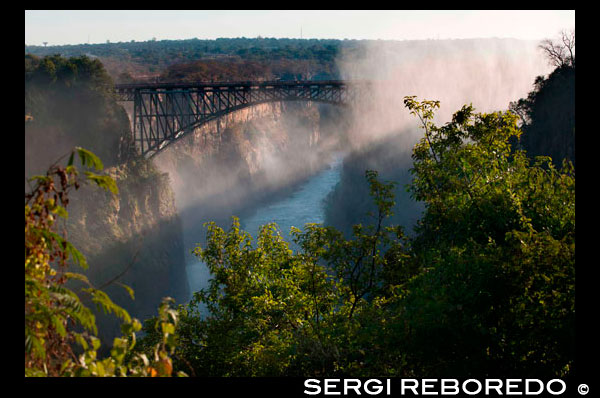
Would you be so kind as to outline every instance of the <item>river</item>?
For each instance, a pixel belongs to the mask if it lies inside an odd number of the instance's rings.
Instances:
[[[330,164],[322,170],[311,177],[286,197],[271,203],[265,204],[257,208],[248,216],[240,219],[241,228],[251,234],[255,239],[261,226],[271,222],[276,222],[285,240],[291,243],[292,250],[297,248],[291,239],[290,230],[292,226],[302,228],[307,223],[323,223],[325,218],[324,198],[333,190],[340,179],[343,159],[343,155],[339,153],[334,155]],[[193,264],[189,264],[186,268],[190,292],[195,292],[205,287],[209,276],[208,270],[203,263],[199,261]]]

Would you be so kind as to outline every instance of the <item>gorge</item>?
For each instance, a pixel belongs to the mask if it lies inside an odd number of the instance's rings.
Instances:
[[[547,70],[542,58],[536,54],[534,43],[511,40],[468,40],[460,41],[382,43],[366,42],[359,52],[342,54],[336,61],[341,77],[349,79],[384,79],[394,83],[376,87],[369,104],[360,104],[346,110],[332,106],[307,102],[274,102],[243,109],[200,127],[149,161],[137,159],[124,152],[122,140],[131,130],[132,112],[131,103],[116,104],[106,96],[106,105],[91,107],[79,117],[57,109],[53,116],[41,117],[33,106],[34,124],[26,125],[26,131],[36,131],[35,123],[56,125],[56,133],[46,134],[48,142],[42,143],[35,133],[26,134],[26,175],[30,164],[40,168],[68,149],[70,143],[76,144],[95,137],[87,147],[99,153],[121,190],[118,199],[102,192],[77,192],[88,197],[79,203],[75,195],[68,224],[69,236],[90,260],[89,279],[101,287],[118,276],[118,282],[131,286],[136,294],[133,301],[116,282],[106,287],[113,300],[141,319],[151,316],[163,296],[173,296],[178,303],[185,303],[197,289],[206,285],[208,276],[191,252],[196,245],[204,243],[204,222],[213,221],[226,228],[234,215],[241,217],[242,226],[255,235],[259,225],[278,219],[278,214],[295,217],[279,226],[287,238],[291,224],[301,228],[305,222],[324,222],[349,233],[353,224],[368,221],[367,213],[373,209],[364,175],[366,169],[379,170],[385,179],[399,181],[396,192],[398,202],[402,204],[393,221],[410,229],[421,214],[422,206],[410,198],[403,187],[409,182],[410,152],[420,133],[416,122],[402,107],[402,97],[413,94],[442,100],[441,120],[447,120],[451,112],[469,99],[482,111],[506,108],[509,101],[525,95],[534,76]],[[108,133],[81,134],[81,130],[98,131],[95,121],[109,108],[120,117]],[[63,110],[72,107],[73,90],[93,99],[89,88],[77,87],[53,93]],[[99,314],[99,325],[107,341],[119,333],[118,320]],[[65,121],[76,118],[77,130],[65,127]],[[50,141],[61,142],[63,146],[49,151]]]
[[[574,10],[563,10],[25,10],[25,377],[85,377],[84,385],[99,393],[90,377],[191,377],[194,392],[238,396],[302,396],[302,379],[330,381],[385,379],[394,391],[394,380],[463,380],[472,387],[481,380],[510,380],[557,381],[566,390],[588,393],[594,378],[580,357],[595,358],[582,341],[596,341],[586,308],[594,300],[581,295],[596,291],[579,283],[594,280],[586,262],[576,268],[575,165],[575,47]],[[147,381],[152,395],[179,392],[179,387]],[[585,256],[589,234],[580,234],[578,253]],[[110,395],[123,391],[120,383],[109,382]]]

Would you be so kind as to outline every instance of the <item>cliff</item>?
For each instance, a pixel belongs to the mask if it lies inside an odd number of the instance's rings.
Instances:
[[[228,115],[217,121],[199,127],[167,148],[152,160],[157,168],[169,174],[183,226],[186,264],[195,265],[199,261],[189,252],[199,243],[204,243],[205,235],[204,223],[212,221],[226,228],[231,224],[231,216],[245,217],[261,205],[275,200],[288,194],[303,181],[329,162],[331,152],[339,147],[339,129],[343,110],[331,106],[305,102],[282,102],[263,104],[241,110]],[[192,291],[199,288],[192,277]]]
[[[320,118],[318,107],[309,103],[268,103],[247,108],[225,116],[221,119],[196,128],[192,133],[171,145],[169,149],[159,154],[154,161],[158,168],[169,173],[173,181],[173,187],[176,192],[186,192],[187,198],[177,196],[184,204],[217,194],[223,193],[236,186],[243,185],[252,180],[253,184],[274,186],[289,181],[292,176],[316,167],[318,158],[315,154],[319,149],[317,144],[320,140],[319,122]]]
[[[340,114],[330,107],[306,102],[283,102],[262,104],[232,113],[219,120],[199,127],[156,156],[153,161],[159,170],[169,173],[178,209],[184,213],[193,209],[195,222],[223,219],[228,220],[231,215],[237,215],[261,201],[267,201],[306,178],[328,162],[329,152],[338,146],[337,134],[330,121]],[[183,223],[189,223],[186,215]]]
[[[154,315],[162,297],[170,296],[183,304],[190,295],[185,267],[191,256],[190,252],[204,236],[203,223],[211,220],[228,224],[231,216],[251,211],[258,204],[284,194],[327,162],[327,154],[338,145],[339,111],[333,107],[304,102],[270,103],[248,108],[196,129],[151,160],[124,160],[122,144],[130,132],[131,103],[119,104],[103,87],[111,84],[100,63],[84,58],[74,60],[57,57],[50,59],[29,58],[30,65],[26,63],[26,112],[34,121],[26,125],[26,173],[43,171],[50,163],[66,153],[74,146],[82,146],[100,155],[117,183],[120,195],[116,196],[90,186],[73,192],[69,207],[68,238],[87,258],[90,266],[86,273],[93,285],[106,291],[116,303],[127,309],[132,316],[143,319]],[[97,314],[98,327],[105,349],[119,332],[119,321],[112,315]],[[62,80],[66,74],[56,74],[55,80],[45,77],[56,68],[81,71],[68,84]],[[131,299],[119,283],[131,286],[135,292],[135,300]],[[86,67],[73,68],[73,62]],[[99,75],[104,85],[96,84]]]
[[[144,161],[132,162],[108,169],[108,173],[116,180],[119,191],[118,197],[90,186],[75,195],[70,212],[68,227],[69,240],[87,256],[90,267],[86,273],[96,287],[103,288],[115,302],[128,310],[132,316],[142,320],[154,315],[162,297],[171,296],[179,303],[184,303],[189,294],[184,265],[184,250],[181,221],[178,216],[168,176],[155,170],[151,163]],[[113,316],[97,315],[97,321],[101,336],[106,344],[119,333],[119,321]],[[131,300],[128,294],[118,283],[123,283],[133,288],[135,293],[135,300]]]

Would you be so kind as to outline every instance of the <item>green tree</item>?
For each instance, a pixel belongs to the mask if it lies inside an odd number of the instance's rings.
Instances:
[[[25,127],[25,171],[27,177],[45,172],[48,164],[75,146],[86,148],[94,152],[109,166],[117,164],[123,148],[122,141],[129,138],[129,122],[126,112],[116,101],[113,82],[100,61],[84,56],[68,58],[56,55],[39,58],[27,55],[25,59],[25,113],[33,118]]]
[[[563,376],[568,373],[574,358],[574,317],[575,179],[573,166],[566,161],[560,171],[556,170],[547,156],[530,161],[523,151],[512,151],[510,140],[522,134],[516,125],[517,117],[510,113],[475,114],[471,106],[465,106],[453,116],[452,121],[441,127],[432,124],[433,110],[440,104],[428,101],[419,102],[408,96],[404,102],[411,112],[420,117],[426,135],[414,148],[414,182],[411,189],[416,198],[426,203],[426,211],[417,228],[417,236],[412,243],[415,258],[425,272],[410,285],[411,292],[403,303],[407,309],[405,318],[410,330],[406,347],[411,359],[425,374],[468,375],[510,375]]]
[[[393,205],[392,184],[378,181],[376,172],[368,171],[367,177],[378,208],[373,226],[356,226],[353,238],[346,240],[339,231],[316,224],[307,224],[304,231],[293,229],[294,241],[301,249],[294,253],[280,235],[276,225],[269,224],[262,227],[255,243],[247,232],[241,231],[236,217],[227,232],[213,223],[207,224],[207,247],[198,247],[193,251],[207,266],[212,275],[208,288],[195,293],[192,303],[179,309],[181,320],[177,329],[182,342],[174,355],[180,360],[176,368],[185,369],[191,367],[196,375],[249,376],[315,374],[319,375],[355,373],[366,367],[361,362],[370,355],[371,341],[364,335],[377,328],[380,315],[369,315],[371,307],[379,305],[377,296],[382,287],[382,271],[387,260],[383,254],[390,246],[399,245],[403,237],[401,229],[384,225],[384,220],[390,216]],[[154,344],[157,338],[153,333],[153,320],[146,324],[147,335],[143,344]]]

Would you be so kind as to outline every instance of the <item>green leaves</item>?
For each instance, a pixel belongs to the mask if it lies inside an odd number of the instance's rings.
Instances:
[[[91,152],[85,149],[78,147],[77,146],[74,150],[79,156],[81,162],[84,167],[92,167],[99,171],[104,168],[103,164],[99,158]],[[68,165],[72,165],[73,154],[71,154]]]
[[[513,150],[510,142],[521,134],[516,125],[516,117],[509,113],[476,114],[470,105],[455,113],[451,122],[441,127],[429,123],[432,113],[421,116],[432,104],[417,104],[412,96],[406,105],[420,116],[427,134],[414,149],[413,184],[411,188],[416,198],[426,202],[427,209],[419,225],[413,244],[415,260],[430,270],[409,282],[410,293],[404,300],[408,325],[414,332],[407,336],[407,347],[412,358],[435,358],[447,364],[442,370],[455,373],[460,368],[469,375],[493,372],[492,364],[519,374],[560,376],[573,360],[572,343],[567,343],[573,330],[574,278],[574,176],[568,166],[560,172],[556,171],[547,158],[539,158],[531,165],[523,152]],[[424,360],[421,368],[427,374],[441,369]]]
[[[127,292],[133,301],[134,299],[135,301],[135,297],[134,290],[130,287],[122,283],[118,282],[116,282],[116,283],[124,288]]]
[[[367,171],[366,176],[378,210],[375,225],[356,229],[352,239],[346,239],[339,231],[316,224],[307,224],[303,230],[292,228],[295,243],[301,248],[294,253],[281,236],[275,223],[262,226],[255,241],[247,232],[239,230],[239,219],[234,217],[229,231],[225,231],[213,223],[207,224],[207,239],[204,247],[196,247],[194,252],[206,265],[212,275],[207,288],[196,293],[194,299],[186,309],[180,311],[182,319],[178,333],[188,345],[184,349],[187,361],[195,363],[197,372],[209,375],[298,375],[308,371],[323,375],[342,371],[353,361],[354,337],[361,334],[360,320],[371,310],[371,301],[382,288],[382,270],[386,262],[382,252],[402,239],[401,229],[383,226],[384,220],[391,215],[394,204],[393,183],[379,182],[376,171]],[[200,308],[205,306],[208,311],[205,316],[200,316]],[[362,341],[358,346],[365,347],[371,343]]]
[[[72,166],[74,153],[76,152],[79,156],[82,166],[92,168],[100,172],[104,168],[103,164],[99,158],[91,152],[85,149],[78,147],[76,147],[70,156],[68,166]],[[96,184],[100,187],[113,193],[114,194],[118,194],[118,189],[115,181],[111,176],[97,174],[90,171],[85,171],[84,173],[88,179]]]
[[[433,101],[429,100],[417,101],[415,96],[404,96],[404,105],[409,109],[411,114],[417,116],[424,122],[428,122],[432,120],[434,116],[435,110],[440,107],[440,101]],[[423,126],[427,128],[427,125]]]
[[[88,265],[84,256],[69,242],[55,230],[55,215],[67,218],[68,191],[73,187],[78,188],[77,171],[73,163],[76,152],[83,166],[101,170],[103,166],[99,158],[85,149],[76,148],[72,151],[65,169],[54,164],[44,176],[36,176],[34,190],[26,195],[25,214],[25,376],[172,376],[171,356],[177,341],[175,333],[178,319],[176,311],[169,307],[171,300],[166,300],[159,309],[164,339],[162,345],[156,347],[154,362],[131,353],[136,341],[135,333],[141,329],[140,321],[131,318],[127,311],[113,302],[106,293],[92,286],[85,275],[66,271],[67,261],[71,261],[85,269]],[[102,359],[96,358],[101,340],[88,333],[97,334],[95,318],[91,310],[85,306],[74,292],[64,286],[67,280],[78,280],[87,286],[81,291],[88,293],[95,304],[106,313],[113,313],[125,323],[121,326],[125,337],[115,338],[109,357]],[[84,171],[87,179],[116,194],[118,189],[111,177]],[[83,350],[77,361],[73,361],[72,342],[79,344]],[[130,287],[119,283],[133,299],[135,294]],[[84,332],[75,332],[73,326],[83,328]],[[184,372],[178,372],[176,376],[185,376]]]
[[[122,308],[114,303],[106,293],[101,290],[99,290],[91,287],[82,289],[83,291],[88,292],[91,296],[93,302],[101,309],[106,313],[113,313],[119,318],[127,322],[131,322],[131,318],[127,311]]]
[[[100,187],[113,193],[114,194],[118,194],[118,189],[115,181],[112,177],[100,175],[87,171],[84,172],[88,180],[92,181]]]
[[[396,185],[394,182],[382,183],[377,180],[378,172],[373,170],[367,170],[365,173],[366,178],[370,186],[370,193],[378,208],[380,213],[384,217],[388,217],[392,216],[392,209],[395,204],[393,191]]]

